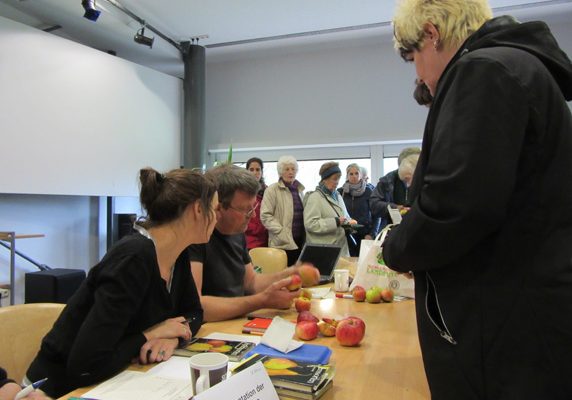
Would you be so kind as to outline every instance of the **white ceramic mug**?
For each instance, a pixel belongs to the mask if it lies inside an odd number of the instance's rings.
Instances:
[[[189,360],[191,376],[191,381],[193,389],[193,393],[196,395],[204,391],[226,379],[229,359],[226,355],[220,353],[210,352],[193,355]]]
[[[344,292],[348,291],[349,287],[349,270],[347,269],[336,269],[334,272],[334,290],[338,292]]]

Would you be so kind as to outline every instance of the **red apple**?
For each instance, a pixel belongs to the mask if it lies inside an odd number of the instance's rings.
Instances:
[[[312,321],[301,321],[296,324],[295,332],[297,337],[302,340],[311,340],[315,339],[318,335],[319,330],[317,322]]]
[[[368,289],[366,293],[366,299],[368,303],[380,303],[381,301],[381,292],[378,287],[373,287],[369,289]]]
[[[345,319],[352,319],[356,323],[362,327],[365,333],[365,328],[366,326],[364,321],[358,317],[352,316],[350,316]]]
[[[331,318],[322,318],[323,321],[334,326],[334,327],[337,326],[337,325],[339,321],[336,320]]]
[[[336,331],[336,327],[333,325],[323,320],[323,321],[318,322],[318,328],[321,334],[325,337],[331,337],[335,336]]]
[[[302,311],[298,313],[297,322],[306,321],[318,322],[320,320],[309,311],[305,310]]]
[[[393,302],[394,297],[394,293],[392,289],[386,288],[381,291],[381,299],[385,302]]]
[[[299,297],[305,297],[309,299],[311,299],[313,298],[313,294],[312,294],[311,290],[304,288],[302,288]]]
[[[318,284],[320,280],[320,274],[319,270],[309,263],[302,263],[298,268],[298,272],[302,280],[302,286],[305,287],[314,286]]]
[[[309,311],[311,307],[311,300],[305,297],[298,297],[294,299],[294,303],[295,309],[299,312],[305,311]]]
[[[362,302],[365,300],[366,296],[366,290],[361,286],[357,285],[353,288],[352,293],[352,294],[354,301],[358,302]]]
[[[365,334],[365,323],[360,319],[356,317],[349,317],[339,322],[336,328],[336,337],[339,343],[343,346],[357,346],[362,340]]]
[[[292,275],[291,276],[291,283],[285,287],[290,291],[294,291],[299,290],[302,284],[302,280],[299,274],[294,274]]]

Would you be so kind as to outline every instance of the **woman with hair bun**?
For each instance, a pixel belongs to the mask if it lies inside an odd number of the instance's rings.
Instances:
[[[90,270],[86,280],[72,297],[51,330],[43,339],[39,353],[28,369],[25,381],[34,381],[49,377],[41,389],[50,396],[57,398],[79,387],[91,385],[104,380],[123,370],[134,359],[143,364],[159,362],[169,359],[180,340],[187,340],[199,330],[203,317],[200,301],[190,270],[187,248],[191,244],[207,242],[214,228],[218,201],[215,183],[197,171],[178,168],[163,175],[151,168],[140,170],[140,201],[148,216],[137,222],[134,227],[137,232],[123,238],[108,251],[101,261]]]

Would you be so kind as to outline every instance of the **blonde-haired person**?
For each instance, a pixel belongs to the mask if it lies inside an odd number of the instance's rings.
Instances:
[[[341,175],[341,171],[337,162],[330,161],[323,164],[319,171],[321,180],[315,191],[306,194],[304,198],[304,223],[306,231],[306,238],[309,243],[338,245],[342,248],[341,256],[349,256],[349,249],[344,226],[358,223],[349,216],[342,198],[340,194],[336,191]]]
[[[433,97],[423,139],[423,147],[410,190],[411,208],[400,224],[392,229],[383,245],[383,258],[389,267],[403,272],[412,270],[415,278],[417,319],[421,347],[432,399],[572,399],[572,245],[572,116],[566,100],[572,100],[572,64],[543,22],[520,23],[509,16],[493,18],[486,0],[406,0],[399,3],[394,21],[395,42],[405,60],[414,62],[418,78],[426,84]]]
[[[278,159],[277,170],[279,177],[279,181],[269,186],[265,192],[261,204],[260,219],[268,231],[270,247],[279,248],[286,251],[288,258],[288,265],[295,264],[299,256],[305,241],[305,236],[303,216],[303,206],[302,202],[304,187],[296,178],[298,167],[297,160],[291,156],[283,156]]]
[[[380,218],[380,229],[391,223],[387,206],[389,205],[394,208],[407,208],[409,204],[409,198],[408,193],[419,155],[422,150],[418,147],[409,147],[403,149],[398,156],[398,169],[388,173],[380,179],[370,198],[370,207],[373,218]],[[408,159],[407,163],[403,164],[404,159]]]
[[[338,190],[345,204],[348,213],[362,227],[356,228],[352,234],[347,236],[350,256],[359,256],[359,252],[361,240],[375,238],[379,230],[380,218],[372,218],[369,202],[373,189],[370,184],[368,185],[362,174],[362,170],[359,165],[355,163],[351,163],[346,168],[346,182]]]
[[[40,350],[27,371],[25,381],[34,382],[47,377],[48,379],[41,389],[50,396],[57,398],[79,387],[91,385],[109,378],[124,369],[135,359],[143,364],[159,362],[169,359],[181,339],[189,339],[198,332],[203,320],[203,312],[197,290],[191,275],[189,256],[186,250],[191,243],[206,243],[214,230],[217,217],[218,200],[215,183],[199,172],[183,169],[176,169],[164,174],[150,168],[140,170],[140,201],[148,216],[138,221],[134,227],[137,232],[123,238],[112,247],[98,264],[91,269],[84,283],[71,298],[52,328],[43,339]]]

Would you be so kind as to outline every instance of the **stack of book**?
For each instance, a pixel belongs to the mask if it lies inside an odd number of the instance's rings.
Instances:
[[[201,353],[210,352],[216,352],[225,354],[229,357],[230,361],[238,362],[251,350],[255,347],[255,343],[244,341],[239,341],[199,338],[193,338],[188,341],[181,344],[174,352],[175,355],[182,356],[190,356]]]
[[[313,400],[318,399],[333,386],[334,368],[328,365],[312,364],[299,361],[294,361],[287,358],[264,355],[258,354],[254,354],[235,367],[232,372],[237,373],[260,361],[265,368],[278,394],[281,399],[302,400]]]

